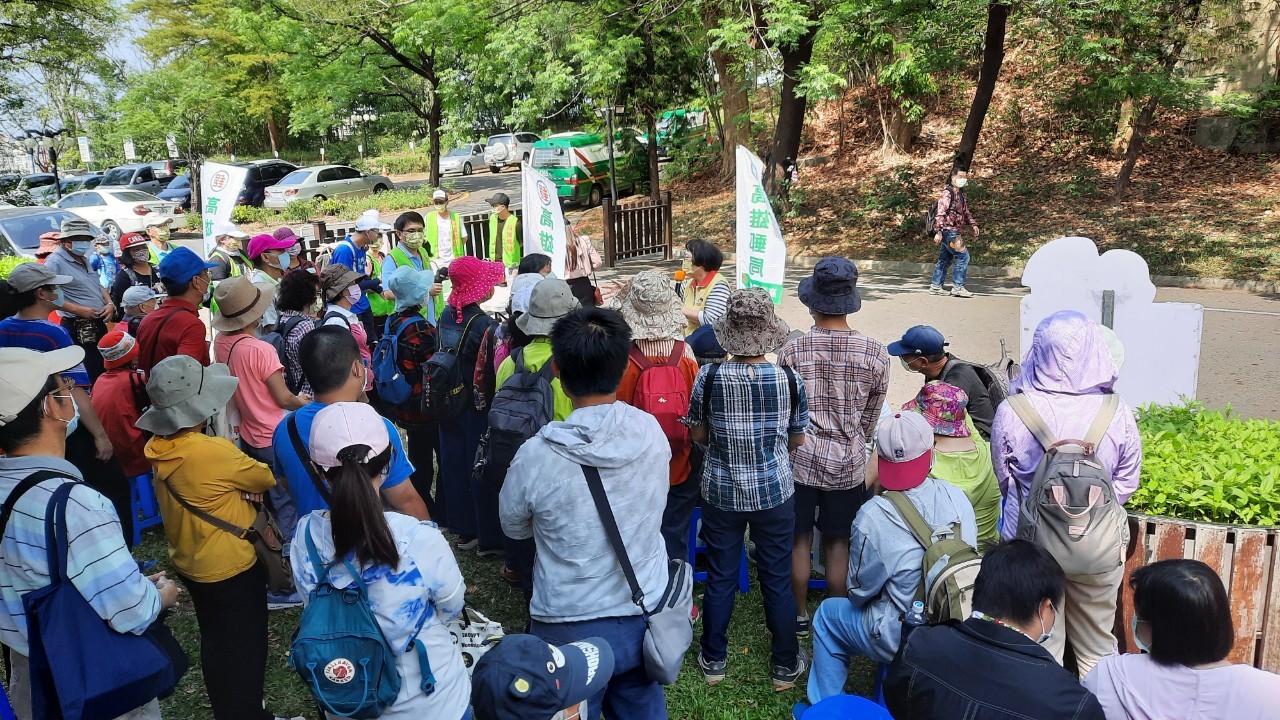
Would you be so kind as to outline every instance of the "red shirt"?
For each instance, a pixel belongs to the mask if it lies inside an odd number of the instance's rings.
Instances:
[[[151,472],[151,465],[144,455],[144,448],[149,436],[135,426],[146,400],[145,378],[141,373],[129,368],[113,368],[105,371],[94,383],[91,398],[94,411],[98,416],[111,443],[120,466],[126,475],[131,477]]]
[[[138,363],[140,369],[147,373],[160,361],[172,355],[188,355],[207,367],[210,363],[209,344],[206,338],[206,329],[195,305],[180,298],[167,298],[160,309],[146,315],[139,326],[137,341],[140,349]]]

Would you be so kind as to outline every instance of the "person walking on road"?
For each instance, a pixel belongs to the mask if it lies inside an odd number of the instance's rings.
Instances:
[[[955,297],[968,298],[974,295],[964,287],[970,258],[970,253],[961,236],[966,226],[971,228],[975,238],[979,236],[980,230],[970,210],[964,190],[968,180],[968,173],[965,168],[953,168],[950,180],[942,190],[937,202],[936,217],[937,228],[933,241],[939,245],[939,254],[930,285],[931,294],[940,295],[945,294],[943,284],[948,267],[955,261],[952,275],[953,285],[950,294]]]

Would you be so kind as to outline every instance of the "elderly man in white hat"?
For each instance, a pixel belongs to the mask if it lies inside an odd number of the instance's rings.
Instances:
[[[250,236],[231,223],[223,222],[215,226],[214,231],[216,246],[210,253],[209,259],[219,265],[210,268],[210,278],[216,282],[229,278],[252,273],[253,265],[245,253],[245,242]]]
[[[425,226],[426,246],[439,265],[446,266],[455,258],[467,254],[467,232],[458,213],[450,211],[448,207],[449,200],[448,193],[441,189],[435,189],[432,198],[434,212],[428,213]]]
[[[170,242],[171,228],[173,224],[173,218],[154,212],[149,212],[143,219],[144,230],[150,242],[148,246],[151,264],[158,265],[168,254],[172,249]]]

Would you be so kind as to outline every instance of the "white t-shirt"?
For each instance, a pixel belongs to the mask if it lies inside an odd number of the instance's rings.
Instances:
[[[453,229],[452,222],[452,213],[448,213],[443,217],[436,211],[431,211],[431,217],[436,221],[437,231],[437,262],[439,266],[447,266],[454,258],[452,246]],[[460,237],[465,241],[468,236],[464,225],[459,228]]]

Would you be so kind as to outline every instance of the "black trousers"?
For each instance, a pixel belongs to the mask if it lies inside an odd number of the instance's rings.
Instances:
[[[266,590],[266,572],[259,562],[248,570],[222,581],[203,584],[181,575],[193,603],[200,633],[200,665],[215,720],[274,720],[273,714],[263,708],[265,669],[268,653]]]
[[[106,497],[113,505],[121,522],[123,535],[127,545],[132,547],[133,537],[133,527],[136,519],[133,515],[132,498],[132,489],[128,479],[114,457],[104,463],[96,458],[96,449],[92,434],[82,425],[67,439],[65,459],[80,471],[86,484]]]
[[[442,527],[446,526],[448,516],[444,494],[436,481],[438,475],[436,471],[440,437],[438,427],[433,423],[405,424],[407,439],[406,452],[415,469],[410,481],[424,502],[432,519]],[[433,485],[436,486],[433,494]]]

